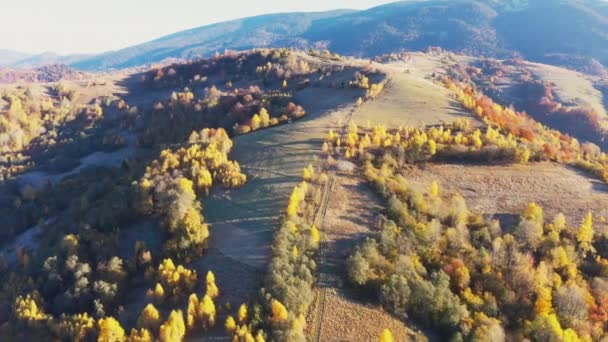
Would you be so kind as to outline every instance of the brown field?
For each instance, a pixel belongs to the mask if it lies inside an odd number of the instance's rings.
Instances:
[[[462,107],[444,87],[425,78],[429,68],[436,67],[430,70],[441,71],[441,67],[435,64],[425,65],[423,70],[417,70],[412,62],[398,62],[378,67],[388,74],[388,81],[382,94],[376,99],[363,104],[353,116],[354,122],[361,126],[380,124],[395,128],[399,126],[411,126],[434,125],[453,122],[455,119],[463,117],[471,119],[472,123],[476,121],[471,114]]]
[[[535,202],[544,208],[545,219],[551,219],[560,212],[565,214],[569,225],[577,227],[589,209],[593,212],[595,220],[594,225],[598,231],[606,231],[607,227],[606,222],[600,222],[600,218],[608,216],[608,208],[604,205],[608,199],[608,185],[572,168],[552,163],[534,163],[529,165],[497,165],[493,166],[477,165],[428,164],[409,170],[407,176],[413,186],[428,188],[433,180],[437,180],[444,194],[458,192],[464,197],[470,210],[478,213],[508,217],[515,217],[521,213],[529,203]]]
[[[573,106],[591,107],[598,113],[603,121],[608,120],[608,117],[603,102],[603,96],[601,91],[595,88],[593,83],[596,77],[587,75],[582,73],[550,65],[528,62],[527,65],[537,77],[544,81],[551,82],[555,84],[554,90],[560,102],[564,103],[570,106],[575,105]]]

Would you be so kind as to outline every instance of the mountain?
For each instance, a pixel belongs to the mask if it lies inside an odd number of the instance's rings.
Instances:
[[[0,66],[5,66],[10,65],[20,60],[28,57],[29,55],[28,54],[17,51],[2,49],[0,49]]]
[[[93,70],[128,67],[160,61],[167,58],[194,58],[229,49],[241,50],[256,47],[283,46],[299,48],[326,48],[341,54],[369,57],[401,50],[420,50],[434,45],[453,51],[495,57],[508,57],[519,56],[536,61],[556,61],[571,66],[584,61],[608,65],[608,3],[598,0],[430,0],[397,2],[361,11],[344,10],[316,13],[289,13],[265,15],[209,25],[180,32],[129,48],[105,53],[73,63],[73,67]]]
[[[33,68],[40,67],[45,65],[66,64],[72,64],[76,63],[81,60],[86,58],[91,57],[91,55],[81,54],[65,55],[61,55],[53,52],[45,52],[40,54],[27,56],[11,63],[11,67],[22,68]]]
[[[311,13],[286,13],[272,14],[240,19],[205,26],[176,33],[145,43],[116,51],[109,52],[86,59],[74,64],[74,67],[84,69],[99,69],[131,67],[149,63],[154,63],[169,58],[184,58],[191,59],[197,57],[210,55],[218,51],[222,53],[224,49],[244,50],[257,47],[288,46],[304,47],[311,44],[299,37],[314,25],[316,20],[338,17],[354,11],[348,10],[335,10],[335,11]]]

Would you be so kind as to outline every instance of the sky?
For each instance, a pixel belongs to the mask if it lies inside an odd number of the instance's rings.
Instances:
[[[62,54],[83,53],[97,53],[126,47],[151,40],[174,32],[227,20],[269,13],[301,11],[320,11],[339,8],[364,9],[392,1],[390,0],[218,0],[212,1],[202,0],[31,0],[1,0],[3,16],[0,20],[0,49],[9,49],[33,54],[51,51]]]

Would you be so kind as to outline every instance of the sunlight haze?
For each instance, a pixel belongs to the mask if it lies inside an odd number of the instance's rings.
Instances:
[[[132,0],[109,0],[94,4],[88,1],[68,0],[49,1],[31,0],[7,0],[11,15],[4,16],[0,24],[0,48],[15,50],[28,53],[39,53],[50,51],[62,54],[83,53],[98,53],[110,50],[115,50],[147,41],[182,30],[232,19],[269,13],[304,11],[320,11],[343,8],[363,9],[390,2],[385,0],[331,0],[291,1],[269,0],[259,1],[239,0],[214,2],[191,0],[177,0],[168,2],[159,0],[140,1]]]

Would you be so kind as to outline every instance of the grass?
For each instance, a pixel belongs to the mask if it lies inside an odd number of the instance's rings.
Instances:
[[[389,65],[381,66],[380,69],[386,71],[389,75],[387,84],[381,96],[375,100],[363,104],[355,114],[353,118],[356,123],[361,126],[366,126],[369,121],[372,125],[382,124],[388,127],[432,125],[451,122],[460,117],[474,118],[455,101],[447,89],[424,78],[429,69],[417,70],[407,63],[397,62]],[[425,64],[426,69],[431,67]],[[410,73],[405,72],[410,69]]]
[[[458,192],[464,197],[470,210],[489,215],[494,215],[505,219],[516,220],[529,203],[535,202],[544,208],[545,219],[552,220],[555,215],[561,212],[565,215],[570,226],[577,227],[590,209],[596,218],[594,224],[597,231],[607,231],[608,226],[597,219],[608,214],[608,209],[603,205],[608,199],[608,185],[567,166],[547,162],[524,165],[491,165],[431,164],[411,169],[406,177],[410,180],[416,180],[411,185],[428,189],[432,181],[437,180],[443,193]]]

